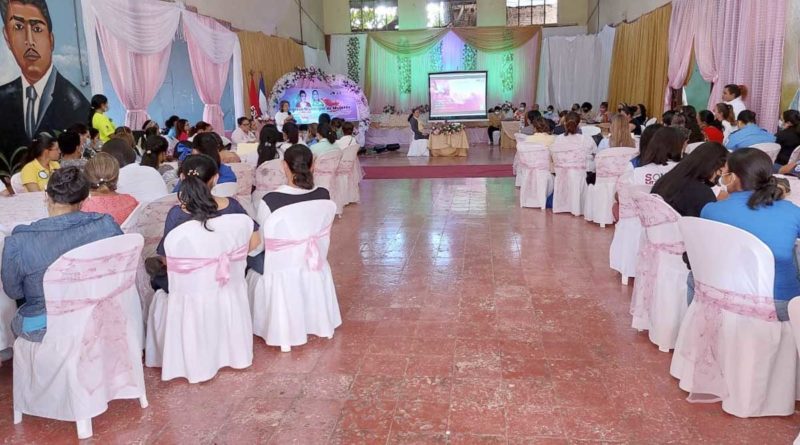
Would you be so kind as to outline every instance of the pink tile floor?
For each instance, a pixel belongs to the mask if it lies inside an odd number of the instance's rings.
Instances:
[[[162,383],[158,369],[145,369],[150,408],[140,409],[136,401],[115,401],[94,422],[94,443],[223,444],[578,444],[601,443],[660,444],[790,444],[800,429],[800,416],[742,420],[723,413],[719,405],[690,405],[668,373],[670,358],[629,327],[630,291],[608,267],[608,248],[613,233],[575,217],[519,208],[512,178],[510,179],[366,181],[362,187],[362,204],[348,207],[334,228],[331,259],[344,321],[332,340],[315,339],[285,355],[256,341],[254,366],[244,371],[223,370],[213,381],[192,386],[181,380]],[[0,439],[6,443],[76,443],[74,424],[25,416],[22,426],[12,425],[11,368],[8,361],[0,370]]]

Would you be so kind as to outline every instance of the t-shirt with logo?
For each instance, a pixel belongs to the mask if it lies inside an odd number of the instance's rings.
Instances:
[[[633,184],[653,186],[661,177],[677,165],[677,163],[670,161],[666,165],[650,164],[633,169]]]
[[[40,164],[38,160],[35,159],[25,165],[20,172],[20,179],[23,185],[27,184],[36,183],[41,191],[45,191],[46,189],[51,175],[54,170],[60,168],[59,162],[53,161],[49,161],[49,171]]]

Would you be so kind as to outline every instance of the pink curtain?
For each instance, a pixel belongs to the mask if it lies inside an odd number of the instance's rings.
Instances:
[[[236,34],[221,25],[212,18],[184,11],[183,16],[183,28],[188,47],[193,79],[200,97],[204,104],[203,120],[209,122],[218,133],[222,134],[224,130],[223,112],[220,106],[220,102],[227,80],[229,67],[237,38]]]
[[[683,0],[673,0],[670,22],[668,49],[669,53],[668,76],[668,83],[665,95],[664,110],[670,109],[671,99],[671,89],[681,89],[685,84],[691,60],[692,46],[697,28],[697,24],[700,19],[696,14],[697,5],[702,2]]]
[[[709,102],[709,107],[721,101],[721,93],[726,84],[742,84],[748,87],[749,93],[745,101],[749,109],[757,114],[760,126],[771,132],[776,131],[779,114],[785,27],[786,1],[738,0],[715,0],[714,10],[716,23],[712,30],[714,60],[718,70],[718,78],[714,85]]]

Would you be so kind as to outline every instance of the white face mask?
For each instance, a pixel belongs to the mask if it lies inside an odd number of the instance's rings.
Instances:
[[[717,183],[718,185],[721,189],[721,191],[727,193],[728,189],[728,185],[723,182],[723,178],[727,175],[722,174],[718,179]]]

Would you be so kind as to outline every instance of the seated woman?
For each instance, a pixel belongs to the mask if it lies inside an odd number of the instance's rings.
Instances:
[[[725,136],[724,135],[723,124],[716,120],[714,113],[708,110],[702,110],[698,115],[698,123],[707,141],[723,144]]]
[[[636,148],[636,143],[630,132],[627,117],[624,115],[619,113],[612,116],[611,121],[609,137],[603,139],[598,146],[598,152],[611,147],[627,147]]]
[[[143,153],[140,166],[150,167],[158,171],[166,184],[168,190],[174,189],[178,181],[178,177],[176,169],[171,165],[165,163],[168,149],[168,143],[167,139],[159,135],[153,135],[146,138],[143,143]]]
[[[681,108],[681,113],[685,120],[684,127],[690,130],[690,133],[688,143],[698,143],[706,141],[706,136],[699,125],[697,113],[695,107],[690,105],[686,105]]]
[[[784,192],[778,187],[777,180],[773,175],[773,164],[769,156],[762,151],[752,148],[742,148],[732,153],[727,160],[727,171],[722,174],[719,183],[730,195],[723,201],[707,204],[701,212],[701,217],[735,226],[752,234],[765,243],[773,253],[775,262],[774,291],[775,305],[779,321],[788,321],[788,313],[787,309],[789,300],[800,294],[800,280],[795,258],[795,244],[800,234],[800,208],[790,202],[783,200]]]
[[[579,132],[580,116],[577,112],[569,112],[564,120],[565,133],[556,137],[550,149],[558,149],[562,147],[578,147],[586,153],[587,161],[587,172],[595,172],[593,157],[597,150],[597,146],[593,138]]]
[[[688,140],[688,130],[671,127],[667,127],[659,130],[655,133],[646,150],[641,153],[640,166],[635,168],[631,166],[628,172],[619,179],[622,183],[653,186],[662,176],[674,168],[680,160]]]
[[[282,153],[287,149],[293,145],[300,143],[299,129],[297,125],[293,122],[287,122],[283,127],[283,141],[278,147],[279,152]]]
[[[272,213],[283,207],[302,202],[314,200],[330,200],[330,194],[328,190],[314,185],[313,172],[313,154],[308,147],[299,144],[291,147],[285,153],[283,165],[288,183],[271,192],[267,193],[259,204],[257,217],[258,223],[263,224]],[[264,256],[263,254],[248,258],[248,266],[257,272],[263,274]]]
[[[800,113],[796,110],[788,110],[783,113],[784,128],[776,133],[776,143],[781,144],[781,149],[776,159],[775,163],[781,167],[782,172],[787,173],[793,171],[798,161],[790,159],[795,149],[800,146]],[[784,169],[791,161],[793,165],[788,168]]]
[[[80,150],[81,136],[77,133],[73,131],[67,130],[58,135],[58,145],[62,155],[59,165],[62,168],[73,166],[83,169],[87,161],[82,155],[82,150]]]
[[[193,220],[205,222],[218,216],[233,214],[246,214],[245,210],[235,199],[212,196],[211,191],[219,179],[217,162],[208,155],[199,155],[191,155],[182,163],[180,173],[181,185],[178,195],[179,204],[172,207],[168,213],[165,221],[164,234],[157,247],[156,251],[159,256],[157,260],[149,259],[147,263],[147,269],[151,277],[151,284],[155,290],[162,289],[168,292],[168,281],[167,277],[164,244],[164,240],[173,229],[186,222]],[[249,248],[252,250],[260,246],[259,226],[255,221]]]
[[[488,133],[490,145],[494,145],[494,131],[501,131],[502,121],[503,118],[500,107],[495,107],[489,111],[488,118],[489,122]],[[418,122],[419,110],[415,110],[412,116],[414,119],[409,118],[411,125],[415,135],[415,139],[428,139],[427,134],[423,137],[418,137],[418,131],[415,131],[414,127],[415,127],[414,121]]]
[[[414,135],[414,140],[428,139],[429,135],[422,133],[419,120],[421,112],[419,108],[415,108],[409,117],[408,120],[412,131]]]
[[[310,123],[308,127],[305,139],[305,144],[310,147],[315,144],[318,140],[317,134],[318,124],[316,123]]]
[[[349,122],[344,122],[342,125],[343,136],[336,141],[336,145],[343,150],[348,147],[352,145],[358,145],[357,139],[353,135],[354,131],[354,127],[353,123]]]
[[[219,153],[222,143],[220,136],[212,132],[197,134],[192,142],[192,155],[205,155],[211,158],[218,165],[218,178],[215,182],[220,184],[225,183],[237,182],[236,176],[232,169],[227,165],[222,163]],[[176,193],[181,185],[180,179],[174,190]]]
[[[542,145],[548,147],[552,145],[555,140],[555,136],[551,134],[551,129],[546,119],[540,116],[533,119],[532,124],[534,132],[532,135],[526,137],[526,142],[529,142]]]
[[[128,194],[120,194],[116,192],[119,175],[119,164],[113,156],[101,152],[87,163],[84,172],[90,186],[90,195],[82,205],[81,210],[85,212],[93,212],[111,215],[117,224],[122,224],[135,209],[139,203],[134,197]]]
[[[257,166],[259,166],[263,163],[271,160],[280,159],[280,154],[278,150],[278,146],[282,140],[282,135],[277,129],[275,125],[267,124],[261,129],[259,137],[259,144],[257,150],[258,155]]]
[[[644,153],[648,152],[650,149],[650,144],[656,132],[664,127],[664,125],[656,123],[649,126],[644,129],[640,137],[639,144],[639,155],[631,160],[631,165],[635,168],[641,166],[641,159]]]
[[[713,189],[723,170],[729,153],[721,143],[708,142],[701,145],[691,153],[684,158],[670,171],[662,176],[655,184],[652,189],[652,193],[659,195],[682,216],[699,217],[702,209],[706,204],[717,201],[717,197]]]
[[[310,149],[315,157],[318,157],[325,153],[335,150],[340,150],[336,144],[335,146],[336,138],[335,131],[327,124],[321,124],[318,128],[319,141]]]
[[[81,212],[81,205],[89,195],[89,183],[77,167],[70,167],[54,171],[46,188],[48,217],[27,225],[16,226],[11,236],[5,238],[1,270],[3,289],[8,296],[22,303],[12,321],[12,329],[15,335],[34,342],[41,342],[46,332],[46,313],[43,280],[47,268],[66,252],[95,241],[123,234],[119,227],[109,215]]]
[[[61,153],[57,140],[47,133],[40,133],[32,141],[28,148],[27,153],[26,162],[20,173],[21,182],[28,192],[46,191],[49,179],[55,170],[60,167],[58,160],[60,159]]]

